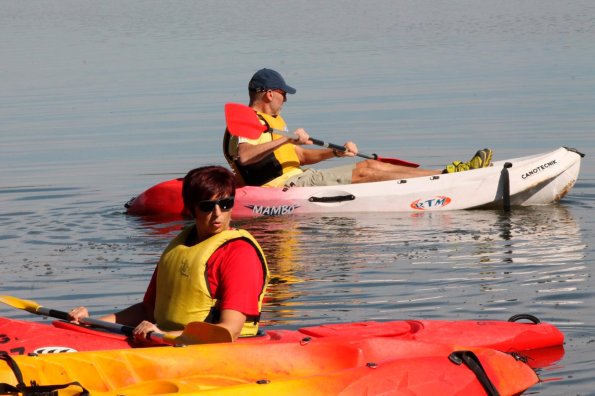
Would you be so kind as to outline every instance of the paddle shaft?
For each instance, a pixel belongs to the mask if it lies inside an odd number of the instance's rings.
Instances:
[[[123,334],[132,338],[134,327],[105,321],[88,317],[79,320],[80,323],[93,326],[104,329],[109,331]],[[49,316],[68,321],[70,320],[68,313],[62,311],[51,309],[42,306],[38,308],[36,313],[43,315]],[[165,334],[153,332],[147,333],[147,339],[153,341],[158,341],[170,344],[175,343],[175,338]]]
[[[321,140],[309,137],[313,144],[319,146],[343,152],[347,151],[346,147],[342,146],[332,143],[325,142]],[[286,137],[290,139],[295,139],[297,136],[293,133],[276,129],[273,129],[273,132],[281,135]],[[376,159],[379,157],[375,154],[370,155],[357,152],[356,156],[363,158],[370,159]]]
[[[88,317],[79,320],[81,323],[94,326],[115,332],[124,334],[128,336],[132,336],[133,334],[134,327],[119,324],[100,320]],[[72,320],[67,312],[66,312],[48,308],[47,307],[39,306],[35,312],[36,314],[48,316],[68,321]]]
[[[227,330],[211,324],[201,322],[192,324],[196,325],[187,329],[182,334],[191,344],[215,342],[231,342],[231,335],[227,341]],[[105,321],[88,317],[79,319],[80,323],[93,326],[107,330],[112,332],[121,333],[132,338],[134,327]],[[147,340],[173,345],[178,343],[177,336],[155,332],[149,332],[147,335]],[[40,306],[36,310],[36,314],[49,316],[67,321],[70,321],[70,316],[65,312]]]
[[[239,137],[243,137],[249,139],[256,139],[260,137],[262,133],[266,131],[268,127],[262,123],[254,109],[248,106],[237,103],[225,103],[225,115],[227,127],[230,134]],[[379,157],[375,154],[370,155],[357,152],[357,156],[368,159],[372,159],[391,164],[410,167],[418,167],[418,164],[394,158],[383,158]],[[318,139],[310,138],[313,144],[324,147],[343,152],[347,151],[345,147],[331,143],[327,143]],[[291,139],[295,139],[296,135],[287,131],[273,129],[273,132]]]
[[[185,328],[181,335],[169,333],[164,333],[149,332],[146,339],[174,345],[181,342],[190,344],[229,342],[233,341],[232,336],[226,328],[212,324],[203,322],[190,322]],[[71,320],[70,315],[66,312],[48,308],[43,306],[32,300],[26,300],[11,296],[3,295],[0,298],[0,302],[15,308],[27,311],[34,314],[53,317],[67,321]],[[134,327],[87,317],[78,320],[80,323],[98,327],[106,330],[123,334],[127,336],[133,336]]]

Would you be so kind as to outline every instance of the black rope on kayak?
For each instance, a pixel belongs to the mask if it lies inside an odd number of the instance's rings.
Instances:
[[[472,351],[454,351],[449,356],[449,360],[458,365],[464,364],[474,373],[486,392],[490,396],[500,396],[499,392],[489,378],[477,356]]]
[[[511,316],[508,320],[508,322],[516,322],[520,320],[528,320],[534,323],[535,324],[539,324],[540,320],[536,317],[532,315],[528,314],[518,314]]]
[[[502,186],[502,194],[503,210],[507,212],[511,210],[510,193],[510,178],[508,169],[513,166],[511,162],[506,162],[503,167],[501,174]]]
[[[0,360],[4,360],[15,375],[17,382],[17,386],[5,383],[0,383],[0,395],[7,395],[22,394],[28,396],[52,396],[57,395],[57,390],[66,388],[70,386],[79,386],[82,390],[79,396],[89,396],[89,392],[78,382],[73,382],[65,384],[55,385],[37,385],[36,381],[31,381],[31,385],[27,386],[23,379],[22,373],[15,360],[8,354],[4,352],[0,352]]]

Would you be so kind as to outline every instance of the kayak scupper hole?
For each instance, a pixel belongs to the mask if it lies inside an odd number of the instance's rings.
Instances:
[[[271,381],[267,379],[259,379],[261,380],[257,380],[256,383],[257,384],[261,385],[262,384],[269,384]]]
[[[374,369],[378,367],[378,364],[374,362],[370,362],[366,363],[366,365],[368,368]]]
[[[311,337],[305,337],[300,340],[300,345],[305,345],[309,343],[312,339]]]

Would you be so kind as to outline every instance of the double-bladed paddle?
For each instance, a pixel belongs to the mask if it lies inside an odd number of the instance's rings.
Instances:
[[[174,335],[166,333],[150,333],[149,339],[151,340],[168,344],[192,344],[215,343],[231,342],[232,338],[231,334],[226,328],[208,323],[202,322],[191,322],[185,328],[181,335]],[[8,305],[34,314],[52,317],[64,320],[69,321],[70,317],[67,312],[52,309],[42,306],[34,301],[21,299],[12,296],[2,295],[0,298],[0,302]],[[124,334],[128,336],[132,336],[134,327],[128,326],[87,317],[80,320],[81,323],[104,329],[113,332]]]
[[[261,134],[267,130],[267,126],[262,124],[258,118],[254,110],[248,106],[237,103],[227,103],[225,106],[225,114],[228,131],[233,135],[250,139],[257,139]],[[376,160],[397,165],[412,167],[419,167],[419,164],[395,158],[386,158],[373,154],[369,155],[358,152],[356,155],[363,158]],[[310,137],[310,140],[316,145],[344,152],[346,149],[345,147]],[[285,131],[274,129],[273,132],[292,139],[296,137],[293,133]]]

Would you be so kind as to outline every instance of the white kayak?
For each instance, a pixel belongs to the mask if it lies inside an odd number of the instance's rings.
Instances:
[[[246,186],[237,189],[233,214],[234,218],[304,214],[318,214],[368,212],[409,212],[451,210],[478,208],[542,205],[560,201],[571,189],[578,179],[582,154],[576,150],[562,147],[553,151],[534,155],[493,162],[491,167],[455,173],[380,182],[316,187],[273,188]],[[135,215],[161,215],[184,214],[181,192],[181,179],[173,179],[152,187],[127,203],[127,213]]]

